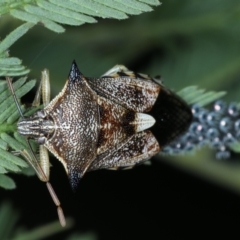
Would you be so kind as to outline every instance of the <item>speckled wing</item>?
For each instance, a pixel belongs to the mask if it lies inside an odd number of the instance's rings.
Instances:
[[[153,117],[157,121],[151,129],[156,137],[161,147],[165,146],[186,131],[192,120],[192,115],[191,110],[187,103],[174,93],[152,78],[147,75],[131,71],[122,65],[117,65],[109,70],[99,79],[93,79],[87,78],[89,84],[96,93],[128,109],[138,112],[146,112]]]
[[[160,92],[161,86],[155,82],[149,77],[143,74],[138,74],[128,70],[127,68],[121,65],[117,65],[117,66],[110,70],[104,75],[100,78],[87,78],[89,84],[92,88],[97,94],[110,100],[128,109],[138,112],[149,112],[152,108]]]
[[[97,156],[88,169],[88,171],[91,171],[99,169],[109,169],[114,170],[121,169],[130,168],[149,159],[160,151],[160,147],[156,139],[149,129],[136,134],[129,138],[125,141],[118,145]]]

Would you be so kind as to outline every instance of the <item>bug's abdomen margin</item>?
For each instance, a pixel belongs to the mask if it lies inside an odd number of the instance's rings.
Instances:
[[[169,143],[185,132],[188,128],[192,120],[192,114],[191,109],[187,103],[182,99],[174,93],[162,86],[156,101],[153,107],[149,113],[151,115],[155,118],[156,122],[152,128],[150,129],[153,133],[160,144],[161,148]]]

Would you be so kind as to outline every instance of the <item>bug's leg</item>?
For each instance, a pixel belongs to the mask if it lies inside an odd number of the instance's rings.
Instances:
[[[39,148],[39,154],[40,162],[39,162],[41,167],[47,178],[49,181],[50,171],[50,164],[48,151],[46,147],[42,145],[40,145]]]
[[[54,202],[57,207],[58,216],[60,221],[60,223],[63,227],[67,224],[66,223],[63,211],[59,200],[49,181],[49,173],[48,176],[47,176],[39,163],[39,162],[36,157],[30,144],[29,139],[26,138],[26,141],[29,147],[30,153],[26,150],[25,149],[21,151],[15,151],[15,153],[22,155],[29,164],[34,169],[40,180],[41,180],[46,183],[47,187],[52,198]],[[6,78],[7,82],[17,107],[22,118],[24,118],[23,114],[21,110],[20,105],[17,99],[12,83],[11,78],[7,77]],[[39,87],[39,92],[37,95],[36,100],[37,104],[40,104],[41,87]],[[47,164],[49,170],[49,160]]]
[[[60,202],[58,198],[49,181],[49,177],[50,175],[49,171],[50,167],[49,156],[48,151],[46,147],[40,144],[39,149],[39,156],[40,160],[39,162],[41,167],[40,171],[44,176],[46,181],[45,181],[50,194],[54,202],[57,207],[58,214],[61,225],[64,226],[66,225],[64,214],[62,209],[60,205]],[[42,74],[41,83],[39,87],[39,96],[42,92],[42,99],[44,107],[45,107],[49,104],[50,100],[50,84],[49,71],[45,68],[42,72]],[[40,103],[40,101],[39,100],[39,105]]]
[[[91,165],[88,170],[89,171],[100,169],[113,169],[115,170],[125,168],[129,168],[133,167],[137,164],[141,163],[147,160],[156,154],[160,151],[160,147],[156,139],[149,129],[136,134],[125,142],[97,156]]]
[[[49,71],[46,69],[45,68],[42,72],[42,77],[41,81],[42,85],[42,99],[44,107],[45,107],[49,104],[50,100],[50,82]]]
[[[105,73],[100,77],[115,75],[113,74],[115,74],[119,72],[129,71],[128,70],[124,65],[116,65],[110,69]]]
[[[46,147],[40,144],[39,148],[39,152],[40,164],[42,172],[43,172],[47,179],[46,184],[50,194],[54,202],[57,207],[58,214],[61,225],[64,226],[66,225],[64,214],[62,209],[60,205],[60,201],[59,200],[49,181],[49,175],[50,175],[49,171],[50,167],[49,156],[48,151]],[[44,108],[45,107],[49,104],[50,100],[50,82],[49,71],[46,69],[44,69],[41,74],[41,87],[40,91],[42,94],[42,98]]]
[[[42,98],[42,99],[44,107],[48,105],[50,101],[50,84],[49,71],[46,69],[44,69],[41,74],[41,81],[39,85],[38,89],[33,102],[32,105],[33,106],[39,106],[40,104],[41,96]]]
[[[40,169],[40,167],[37,163],[37,162],[32,160],[32,157],[28,151],[24,149],[24,150],[15,151],[14,153],[16,154],[20,154],[27,162],[34,170],[37,174],[38,177],[41,181],[46,182],[46,178],[42,173]]]
[[[49,180],[49,172],[47,176],[46,171],[50,172],[49,171],[49,167],[47,170],[42,165],[41,167],[43,171],[46,176],[43,175],[41,170],[40,169],[39,163],[38,165],[37,162],[32,160],[32,158],[30,154],[27,150],[23,149],[25,150],[20,150],[12,151],[13,154],[17,156],[20,155],[25,159],[28,164],[32,167],[37,174],[38,178],[42,181],[45,182]]]
[[[45,107],[49,104],[50,100],[50,82],[49,71],[46,69],[45,68],[42,72],[41,85],[42,99],[44,107]],[[50,167],[48,150],[42,145],[39,146],[40,160],[40,164],[46,176],[49,178],[49,169]]]
[[[44,107],[48,105],[50,101],[50,84],[49,71],[46,69],[44,69],[41,74],[41,81],[36,94],[34,100],[32,104],[34,106],[39,106],[41,98],[42,98],[43,103]],[[49,161],[48,150],[42,145],[40,145],[39,148],[40,159],[39,163],[47,178],[48,180],[49,178],[49,170],[50,166]]]
[[[41,81],[38,88],[33,101],[32,104],[33,107],[38,107],[40,105],[41,95],[42,81]]]
[[[153,80],[148,75],[140,73],[133,72],[123,65],[115,65],[115,66],[102,75],[101,77],[125,77],[138,78],[138,79],[141,78],[147,80]]]

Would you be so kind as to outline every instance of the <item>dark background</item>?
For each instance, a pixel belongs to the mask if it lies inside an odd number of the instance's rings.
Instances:
[[[190,85],[197,85],[208,90],[227,91],[228,95],[224,99],[228,102],[232,101],[239,102],[240,53],[239,34],[239,13],[240,5],[239,1],[207,0],[202,1],[174,0],[167,0],[153,12],[131,17],[125,21],[99,19],[99,23],[91,25],[87,24],[77,28],[69,26],[64,34],[56,34],[38,25],[19,40],[10,50],[11,56],[16,56],[23,60],[23,64],[32,69],[29,78],[40,78],[40,71],[46,67],[50,70],[52,87],[52,96],[56,95],[62,88],[69,72],[72,60],[76,60],[81,71],[87,76],[99,76],[116,64],[121,63],[133,70],[153,75],[163,75],[165,85],[172,89],[179,90]],[[115,172],[103,170],[89,173],[83,178],[76,194],[71,191],[64,169],[56,159],[52,158],[51,181],[61,201],[65,214],[73,218],[76,223],[71,230],[54,236],[48,239],[65,239],[75,232],[94,232],[97,239],[105,240],[148,239],[177,239],[203,237],[219,237],[226,233],[229,239],[232,234],[238,234],[240,219],[240,170],[239,157],[236,153],[228,161],[217,161],[214,156],[214,152],[207,149],[197,151],[191,155],[178,157],[167,157],[159,156],[154,158],[151,165],[142,165],[132,170]],[[11,201],[14,208],[21,213],[17,225],[30,229],[57,219],[56,210],[44,185],[35,177],[27,177],[23,175],[11,175],[17,184],[17,189],[12,191],[0,190],[0,202]],[[0,21],[0,34],[2,38],[21,22],[5,17]],[[30,103],[34,91],[23,100]]]
[[[65,239],[75,231],[83,233],[93,231],[98,237],[97,239],[164,239],[180,239],[196,237],[220,237],[224,233],[230,236],[238,233],[240,206],[239,196],[226,189],[195,177],[191,174],[176,169],[160,161],[153,161],[152,166],[141,166],[133,170],[117,172],[109,171],[100,171],[87,174],[83,179],[75,195],[70,189],[67,178],[63,169],[58,162],[53,160],[54,166],[51,171],[51,181],[61,201],[64,212],[67,217],[71,216],[75,221],[75,226],[69,231],[48,239]],[[29,178],[18,176],[14,177],[18,185],[17,190],[7,192],[1,189],[1,198],[8,199],[14,203],[14,208],[20,210],[19,224],[26,226],[30,229],[57,219],[56,210],[44,185],[35,177]]]

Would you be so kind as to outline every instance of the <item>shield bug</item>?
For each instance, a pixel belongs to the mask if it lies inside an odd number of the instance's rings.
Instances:
[[[86,172],[101,169],[114,169],[129,168],[150,158],[156,154],[166,145],[185,131],[191,122],[192,118],[191,109],[183,100],[152,78],[144,74],[135,73],[121,65],[117,65],[98,78],[85,77],[79,70],[74,60],[68,78],[63,90],[50,102],[50,88],[48,72],[44,71],[42,75],[42,80],[34,101],[34,105],[39,105],[41,92],[44,104],[44,108],[29,117],[23,117],[18,123],[18,132],[27,138],[31,138],[40,144],[40,160],[38,161],[32,152],[33,157],[23,152],[21,153],[35,169],[40,179],[48,183],[49,175],[49,169],[48,150],[61,161],[68,175],[72,187],[75,191],[80,180]],[[10,88],[15,99],[16,97],[9,78],[7,78]],[[58,199],[55,205],[60,206]],[[50,190],[54,198],[53,190]],[[152,132],[156,132],[156,137]],[[63,218],[62,213],[59,218]]]

